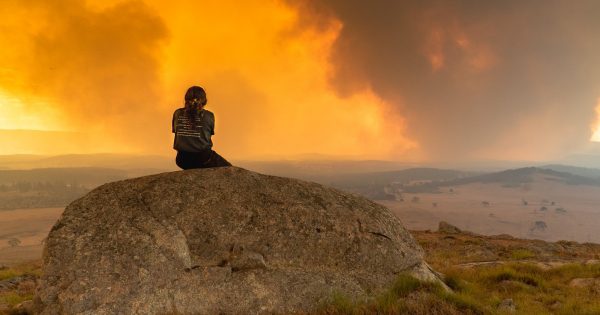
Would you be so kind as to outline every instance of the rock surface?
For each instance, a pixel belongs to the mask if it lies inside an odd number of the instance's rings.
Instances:
[[[414,272],[422,278],[437,279],[422,260],[423,252],[398,219],[387,209],[364,198],[303,181],[263,175],[233,167],[172,172],[105,184],[69,205],[49,234],[44,252],[43,275],[35,297],[35,311],[44,314],[239,314],[307,312],[312,310],[335,292],[354,297],[361,297],[381,290],[391,284],[399,272]]]

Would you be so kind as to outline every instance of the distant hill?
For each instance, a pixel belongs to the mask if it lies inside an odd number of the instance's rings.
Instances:
[[[415,166],[407,163],[387,161],[373,160],[274,160],[272,161],[233,161],[235,164],[247,169],[266,174],[274,175],[278,176],[291,177],[320,182],[330,180],[330,178],[342,174],[359,174],[394,171]]]
[[[9,185],[22,182],[33,183],[54,183],[58,182],[63,183],[72,183],[82,185],[86,187],[95,187],[108,182],[134,177],[157,173],[157,170],[151,169],[126,170],[118,169],[91,167],[74,167],[72,168],[46,168],[26,170],[0,170],[0,184]]]
[[[555,164],[540,166],[540,168],[548,169],[560,172],[591,178],[595,179],[600,180],[600,169],[594,168],[579,167],[566,165]]]
[[[153,169],[142,169],[126,170],[103,168],[83,167],[85,168],[49,168],[26,170],[0,170],[0,210],[27,208],[63,207],[98,186],[106,183],[129,178],[158,173],[162,171]]]
[[[473,175],[476,173],[462,171],[432,168],[411,168],[410,169],[382,172],[377,172],[354,174],[346,174],[330,177],[330,184],[339,187],[346,187],[350,188],[354,187],[373,186],[391,184],[408,184],[414,181],[446,181]]]
[[[120,154],[104,153],[106,154],[72,154],[51,156],[41,155],[6,155],[0,156],[0,169],[25,169],[56,168],[91,167],[102,168],[125,169],[148,169],[175,170],[177,167],[174,162],[174,157],[170,157],[158,155],[142,155]]]
[[[452,170],[431,168],[412,168],[408,169],[383,172],[376,172],[352,174],[342,174],[330,176],[323,176],[314,179],[319,183],[347,191],[360,194],[369,198],[379,200],[397,198],[393,192],[397,190],[396,188],[417,183],[437,183],[461,178],[474,175],[475,173],[456,170]]]
[[[546,179],[556,181],[568,185],[579,185],[600,186],[600,179],[596,179],[550,169],[535,167],[528,167],[524,168],[514,169],[504,171],[479,175],[452,179],[448,180],[419,183],[402,187],[402,192],[417,193],[434,193],[439,191],[441,187],[450,187],[478,183],[496,183],[506,187],[517,187],[533,181],[535,176],[540,176]]]
[[[523,168],[508,170],[500,172],[453,180],[439,183],[439,186],[444,186],[461,185],[473,183],[499,183],[505,186],[511,186],[526,183],[533,181],[535,175],[545,176],[546,179],[551,179],[569,185],[583,185],[600,186],[600,180],[564,172],[544,168],[532,167],[526,167],[528,168]]]
[[[0,155],[0,169],[26,169],[49,168],[86,167],[98,167],[120,169],[136,169],[143,168],[147,169],[180,170],[175,164],[175,151],[172,156],[154,155],[140,155],[107,153],[99,154],[69,154],[52,156],[46,155],[29,155],[25,154],[13,155]],[[267,174],[280,176],[293,177],[311,180],[326,175],[391,171],[411,167],[411,164],[390,161],[368,160],[283,160],[261,161],[232,160],[233,164],[251,170]]]

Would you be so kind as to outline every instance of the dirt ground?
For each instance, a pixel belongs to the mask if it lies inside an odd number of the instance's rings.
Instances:
[[[537,239],[548,241],[567,240],[571,241],[600,243],[600,187],[577,185],[567,185],[556,181],[551,178],[535,178],[531,183],[510,187],[495,183],[489,184],[479,183],[443,188],[441,193],[404,194],[403,201],[378,201],[399,216],[406,227],[411,230],[436,230],[439,221],[446,221],[462,229],[485,235],[508,234],[518,238]]]
[[[25,261],[29,261],[37,259],[41,257],[43,239],[47,236],[48,232],[62,213],[65,208],[40,208],[36,209],[23,209],[0,211],[0,265],[9,265]],[[11,246],[8,241],[12,239],[17,239],[21,242],[16,246]]]

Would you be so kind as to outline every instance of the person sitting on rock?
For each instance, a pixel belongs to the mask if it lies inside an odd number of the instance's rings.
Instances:
[[[173,115],[172,124],[172,131],[175,135],[173,148],[177,151],[176,163],[181,169],[205,168],[231,166],[229,162],[213,150],[211,136],[214,135],[215,118],[213,113],[203,108],[207,103],[207,97],[204,89],[198,86],[192,86],[187,91],[185,95],[185,107],[176,109]]]

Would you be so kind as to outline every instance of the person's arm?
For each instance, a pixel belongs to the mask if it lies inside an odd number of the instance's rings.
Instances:
[[[214,135],[215,133],[215,119],[214,114],[212,114],[211,125],[211,135]]]
[[[176,120],[177,110],[173,113],[172,124],[172,133],[175,133],[175,128],[176,130],[175,126]]]

